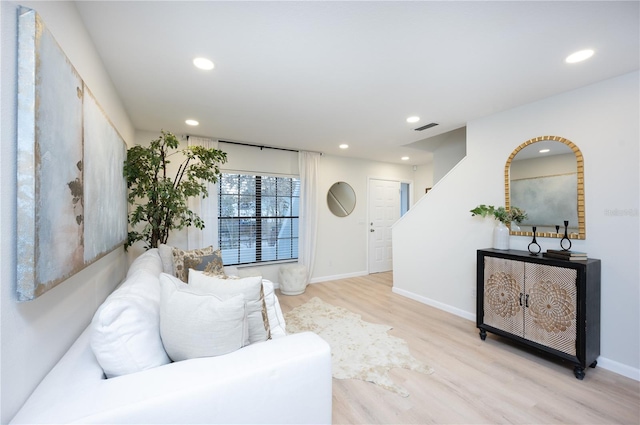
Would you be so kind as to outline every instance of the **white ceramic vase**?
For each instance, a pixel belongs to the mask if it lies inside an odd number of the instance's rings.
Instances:
[[[509,246],[510,236],[509,232],[510,232],[509,228],[502,222],[498,221],[496,227],[494,228],[493,243],[493,248],[500,250],[509,250]]]

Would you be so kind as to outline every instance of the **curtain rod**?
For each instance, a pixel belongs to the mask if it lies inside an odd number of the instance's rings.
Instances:
[[[293,152],[299,152],[299,150],[292,149],[286,148],[275,147],[263,145],[259,145],[241,142],[230,141],[224,140],[219,140],[219,143],[225,143],[244,146],[260,148],[261,150],[264,149],[269,149],[286,151]]]
[[[231,141],[225,140],[218,140],[219,143],[224,143],[244,146],[260,148],[261,150],[263,149],[282,150],[280,151],[296,152],[296,153],[300,152],[299,150],[286,148],[277,147],[264,145],[259,145],[242,142]],[[323,152],[311,151],[307,151],[317,153],[323,156]],[[186,135],[187,142],[190,136]]]

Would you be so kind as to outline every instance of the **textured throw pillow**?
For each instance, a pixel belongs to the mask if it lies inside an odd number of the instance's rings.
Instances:
[[[212,255],[214,251],[213,246],[211,246],[204,248],[200,249],[188,250],[182,250],[177,248],[173,248],[172,252],[173,256],[174,275],[180,279],[184,282],[188,282],[187,278],[187,274],[185,269],[184,262],[185,258],[201,257],[208,255]]]
[[[264,295],[264,299],[266,307],[270,333],[270,337],[274,338],[286,336],[286,329],[284,317],[276,295],[274,291],[274,284],[270,280],[264,279],[262,280]]]
[[[161,294],[160,311],[160,332],[166,352],[173,361],[179,361],[194,358],[218,356],[232,352],[244,346],[247,332],[247,322],[245,308],[244,296],[240,294],[224,299],[191,287],[173,276],[163,273],[160,277]]]
[[[248,342],[250,344],[267,340],[269,336],[263,320],[263,301],[261,296],[262,280],[260,276],[237,279],[226,279],[206,275],[202,272],[193,269],[189,275],[189,285],[198,290],[217,295],[222,298],[227,298],[239,294],[243,294],[247,309],[247,316],[249,329]]]
[[[173,260],[173,247],[165,244],[159,244],[158,249],[159,255],[161,259],[163,268],[163,272],[171,275],[175,275],[174,271]]]
[[[226,277],[222,260],[221,252],[219,249],[214,251],[214,253],[210,255],[187,257],[184,258],[185,281],[188,282],[189,269],[201,271],[208,275],[225,278]]]
[[[96,312],[91,323],[90,344],[96,358],[108,379],[156,367],[170,362],[162,344],[159,325],[160,293],[158,276],[152,274],[145,270],[137,270],[130,274],[122,285],[108,297]]]
[[[251,274],[238,276],[234,275],[228,275],[224,273],[220,274],[216,271],[211,271],[214,269],[208,265],[203,272],[205,276],[211,276],[216,277],[221,279],[236,280],[245,277],[262,277],[260,273],[256,270]],[[261,288],[260,296],[262,300],[262,314],[264,325],[267,335],[267,339],[271,339],[270,325],[269,320],[264,289],[264,284]],[[272,285],[272,293],[273,291],[273,283]]]

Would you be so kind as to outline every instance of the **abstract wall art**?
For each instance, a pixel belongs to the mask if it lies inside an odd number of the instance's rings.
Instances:
[[[32,300],[124,243],[127,234],[126,185],[121,171],[126,152],[125,144],[37,13],[31,9],[21,7],[18,20],[18,51],[17,200],[17,296],[20,301]]]

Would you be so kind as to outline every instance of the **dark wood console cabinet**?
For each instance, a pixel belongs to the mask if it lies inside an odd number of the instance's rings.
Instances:
[[[581,380],[585,377],[584,369],[588,366],[595,368],[600,351],[600,316],[601,264],[600,260],[571,261],[531,255],[527,251],[484,249],[477,251],[477,326],[484,341],[487,331],[519,342],[565,360],[573,364],[575,377]]]

